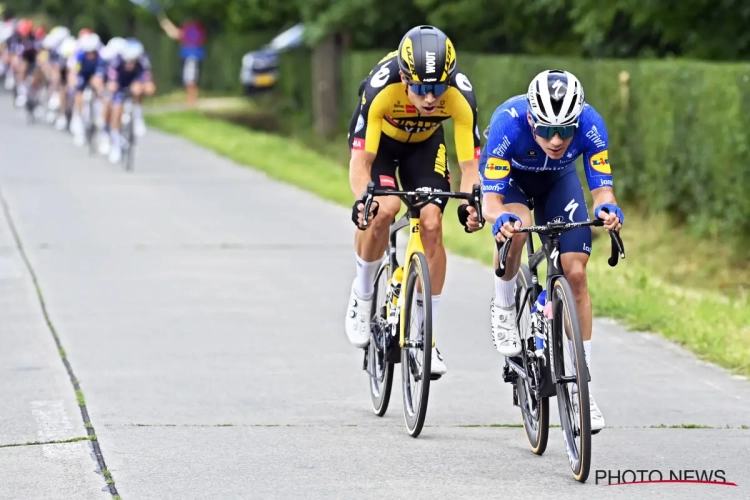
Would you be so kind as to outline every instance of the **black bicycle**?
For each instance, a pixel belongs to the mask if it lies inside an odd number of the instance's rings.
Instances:
[[[535,233],[548,237],[540,249],[535,252],[531,236],[526,239],[528,266],[522,263],[517,275],[515,294],[516,300],[516,320],[523,347],[519,356],[507,358],[503,373],[504,381],[513,385],[513,405],[520,408],[525,431],[533,452],[541,456],[546,449],[549,429],[549,397],[557,396],[562,431],[570,465],[576,481],[585,482],[590,472],[591,456],[591,428],[588,384],[591,378],[585,359],[582,337],[575,299],[561,266],[559,236],[566,232],[580,227],[603,226],[603,220],[597,220],[575,223],[556,222],[520,228],[519,233]],[[624,246],[618,232],[610,231],[612,249],[608,264],[614,267],[620,258],[625,259]],[[497,243],[499,254],[496,276],[503,277],[512,237],[503,244]],[[546,291],[539,283],[537,269],[545,260],[547,263]]]
[[[365,227],[374,196],[399,196],[407,206],[407,212],[390,226],[389,244],[376,275],[373,307],[371,314],[371,332],[369,345],[364,348],[363,369],[369,374],[372,409],[377,416],[382,416],[386,413],[391,392],[395,364],[402,363],[402,390],[405,422],[409,434],[416,438],[421,432],[426,415],[430,381],[440,377],[431,374],[431,357],[434,344],[432,325],[430,273],[421,240],[419,222],[421,208],[433,200],[450,198],[465,199],[476,209],[481,227],[483,223],[480,185],[474,185],[471,193],[434,191],[394,191],[374,188],[374,183],[369,182],[364,202],[363,219]],[[398,231],[409,226],[410,230],[403,267],[397,260],[396,236]]]

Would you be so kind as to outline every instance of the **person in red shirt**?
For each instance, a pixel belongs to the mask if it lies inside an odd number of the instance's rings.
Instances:
[[[182,74],[183,83],[185,87],[187,96],[187,106],[191,108],[197,104],[198,94],[198,84],[200,73],[200,65],[205,56],[206,31],[200,23],[194,20],[187,20],[178,29],[164,14],[160,14],[159,21],[161,26],[169,37],[180,42],[180,57],[183,61]]]

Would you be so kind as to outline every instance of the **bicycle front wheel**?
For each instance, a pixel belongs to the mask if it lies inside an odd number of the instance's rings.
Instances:
[[[411,259],[405,293],[405,319],[403,327],[404,331],[404,344],[401,354],[402,375],[403,385],[402,390],[405,422],[409,434],[416,438],[421,432],[425,420],[428,402],[431,374],[432,331],[431,286],[429,272],[426,257],[421,253],[415,253]]]
[[[554,281],[552,297],[553,302],[552,357],[555,376],[557,380],[556,390],[562,430],[570,465],[576,480],[580,482],[586,482],[590,471],[591,457],[591,427],[588,382],[588,368],[585,359],[582,336],[574,296],[567,280],[562,277]]]
[[[394,364],[388,360],[388,351],[391,343],[398,342],[391,336],[391,328],[387,321],[388,315],[387,293],[389,288],[389,281],[392,273],[387,258],[381,265],[375,280],[374,300],[371,317],[371,333],[367,356],[367,369],[370,381],[370,392],[373,411],[378,416],[383,416],[387,410],[392,388]]]

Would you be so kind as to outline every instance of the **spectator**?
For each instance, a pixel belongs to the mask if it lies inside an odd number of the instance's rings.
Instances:
[[[204,28],[199,22],[192,20],[185,21],[180,28],[176,27],[163,13],[159,18],[160,25],[168,36],[180,42],[180,57],[183,62],[182,69],[182,79],[185,86],[187,106],[191,108],[196,106],[198,98],[198,85],[200,74],[200,64],[205,55],[205,49],[206,33]]]

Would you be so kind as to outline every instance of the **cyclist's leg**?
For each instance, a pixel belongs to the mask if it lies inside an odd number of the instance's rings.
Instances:
[[[88,84],[89,78],[91,76],[80,72],[75,72],[74,78],[75,78],[73,102],[71,122],[70,128],[77,146],[83,146],[85,142],[85,132],[82,119],[83,101],[83,92]]]
[[[112,80],[107,85],[109,90],[112,95],[112,99],[110,115],[110,136],[111,146],[109,154],[109,161],[112,163],[119,163],[121,156],[121,151],[120,146],[121,138],[120,134],[121,124],[121,120],[123,109],[123,104],[125,96],[124,92],[120,89],[116,80]]]
[[[133,110],[134,130],[137,136],[144,136],[146,132],[146,125],[143,117],[142,102],[144,96],[151,96],[155,94],[156,88],[151,78],[151,73],[144,70],[136,79],[131,86],[131,90],[134,102]]]
[[[586,362],[590,370],[591,363],[592,307],[587,286],[586,267],[591,251],[592,240],[590,227],[584,227],[567,232],[560,237],[561,262],[566,278],[571,286],[575,298],[583,342]],[[560,216],[566,222],[583,222],[589,220],[588,211],[582,186],[575,170],[571,170],[556,181],[546,195],[535,201],[536,206],[535,215],[536,223],[546,223]],[[599,431],[605,427],[604,418],[594,399],[589,386],[589,399],[592,430]]]
[[[101,84],[102,118],[104,124],[99,143],[99,153],[103,155],[108,155],[111,150],[111,124],[112,92],[110,89],[107,73],[105,72],[101,77]]]
[[[439,127],[428,139],[420,143],[404,145],[410,149],[408,156],[402,160],[399,170],[399,175],[405,190],[450,191],[450,172],[447,159],[443,128]],[[439,331],[439,308],[446,271],[446,255],[442,239],[442,227],[443,213],[448,199],[436,199],[422,208],[420,215],[420,234],[429,268],[431,288],[432,332]],[[448,371],[439,352],[436,347],[432,352],[431,372],[435,375],[443,375]],[[425,300],[418,291],[417,299]]]
[[[346,316],[345,329],[350,342],[357,347],[364,347],[369,343],[370,320],[375,278],[380,261],[388,245],[389,228],[400,207],[400,199],[396,197],[375,197],[378,204],[378,213],[365,231],[355,230],[355,239],[356,276],[352,284]],[[397,189],[394,156],[388,145],[389,140],[384,134],[381,138],[379,150],[371,169],[371,178],[377,189]],[[352,147],[354,124],[350,129],[349,146]]]
[[[560,238],[561,261],[566,277],[570,284],[576,299],[582,335],[585,342],[591,339],[592,328],[592,317],[591,304],[587,288],[586,267],[591,250],[591,229],[587,227],[572,230],[563,234]],[[571,170],[557,180],[546,194],[535,199],[535,219],[537,224],[543,224],[551,221],[557,217],[561,217],[566,222],[583,222],[589,219],[583,188],[575,171]]]
[[[515,300],[515,287],[517,274],[525,248],[526,234],[517,234],[513,238],[506,260],[506,269],[503,278],[494,277],[495,284],[493,296],[490,304],[491,330],[493,342],[498,352],[504,356],[509,357],[519,355],[521,348],[520,338],[516,323]],[[502,201],[504,210],[517,216],[521,219],[522,226],[531,225],[531,216],[527,195],[524,191],[516,176],[517,172],[512,172],[507,177],[496,179],[489,175],[485,175],[485,171],[489,158],[485,147],[480,157],[479,166],[486,207],[491,206],[500,191],[504,191]],[[498,265],[498,256],[497,245],[493,243],[495,269]],[[489,222],[495,223],[495,218],[488,218]]]

